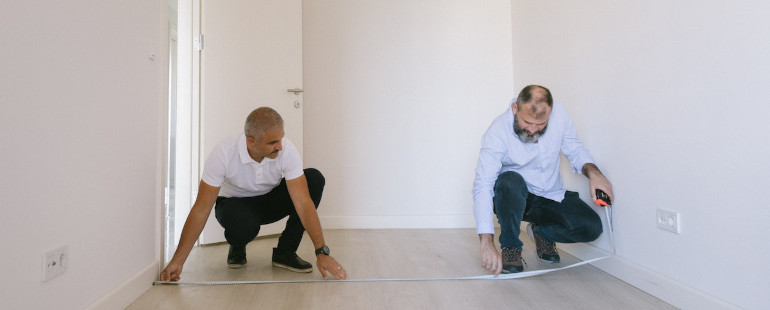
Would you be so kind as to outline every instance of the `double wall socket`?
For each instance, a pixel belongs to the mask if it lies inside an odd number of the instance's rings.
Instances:
[[[658,228],[669,231],[679,234],[680,232],[680,226],[679,213],[672,211],[664,209],[658,208],[657,211],[657,224]]]
[[[57,248],[49,251],[43,254],[42,261],[42,276],[41,281],[44,282],[49,280],[61,274],[66,270],[67,266],[68,254],[68,250],[66,245]]]

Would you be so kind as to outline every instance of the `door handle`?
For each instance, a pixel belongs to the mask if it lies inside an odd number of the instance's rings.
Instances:
[[[292,89],[287,89],[287,92],[291,92],[298,96],[299,94],[303,92],[303,89],[298,88],[294,88]],[[302,104],[299,99],[299,97],[294,97],[296,98],[293,103],[293,106],[297,109],[299,109],[302,105]]]

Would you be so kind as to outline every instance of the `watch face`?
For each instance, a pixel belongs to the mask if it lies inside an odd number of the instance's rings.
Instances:
[[[316,254],[322,254],[329,255],[330,251],[331,250],[327,247],[329,246],[324,245],[324,246],[316,250]]]

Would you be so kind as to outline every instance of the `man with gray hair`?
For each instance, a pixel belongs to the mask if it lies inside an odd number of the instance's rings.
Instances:
[[[317,169],[309,168],[304,170],[300,156],[294,145],[284,136],[283,119],[274,109],[262,107],[249,113],[243,131],[218,143],[206,161],[196,200],[184,226],[178,247],[172,259],[160,275],[162,281],[178,281],[184,264],[195,242],[199,236],[214,205],[216,218],[225,229],[225,237],[230,246],[226,265],[231,268],[241,268],[246,266],[246,245],[257,236],[261,225],[272,223],[289,216],[286,226],[279,239],[277,247],[273,249],[271,265],[297,272],[312,272],[312,265],[295,254],[306,230],[316,249],[316,264],[323,277],[327,280],[327,272],[337,279],[347,279],[346,271],[330,254],[329,248],[325,243],[319,219],[316,210],[320,202],[325,182],[323,175]]]
[[[589,178],[589,187],[594,202],[595,190],[601,190],[614,200],[611,184],[598,169],[588,151],[584,149],[571,120],[563,106],[554,102],[551,93],[546,87],[531,85],[524,88],[506,111],[495,119],[483,137],[473,189],[474,210],[481,247],[482,267],[496,274],[522,272],[523,268],[521,253],[523,244],[519,238],[521,221],[528,221],[527,232],[535,244],[538,259],[547,262],[558,263],[560,259],[554,242],[569,243],[594,241],[602,233],[602,221],[595,211],[579,198],[577,192],[566,191],[563,187],[559,171],[560,152],[564,154],[575,172],[581,172]],[[496,213],[501,232],[499,238],[502,255],[495,249],[493,219]]]

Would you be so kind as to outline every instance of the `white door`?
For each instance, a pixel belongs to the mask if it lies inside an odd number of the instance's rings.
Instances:
[[[303,114],[301,93],[295,94],[287,89],[302,88],[302,64],[301,47],[302,11],[301,0],[201,0],[201,32],[203,36],[203,49],[201,53],[201,109],[200,148],[201,168],[215,144],[222,139],[238,132],[243,132],[243,124],[248,113],[260,106],[272,106],[284,119],[286,136],[294,143],[302,155],[302,133]],[[204,244],[225,241],[223,229],[216,220],[213,210],[199,241]],[[285,220],[262,227],[259,235],[280,233],[285,225]]]

